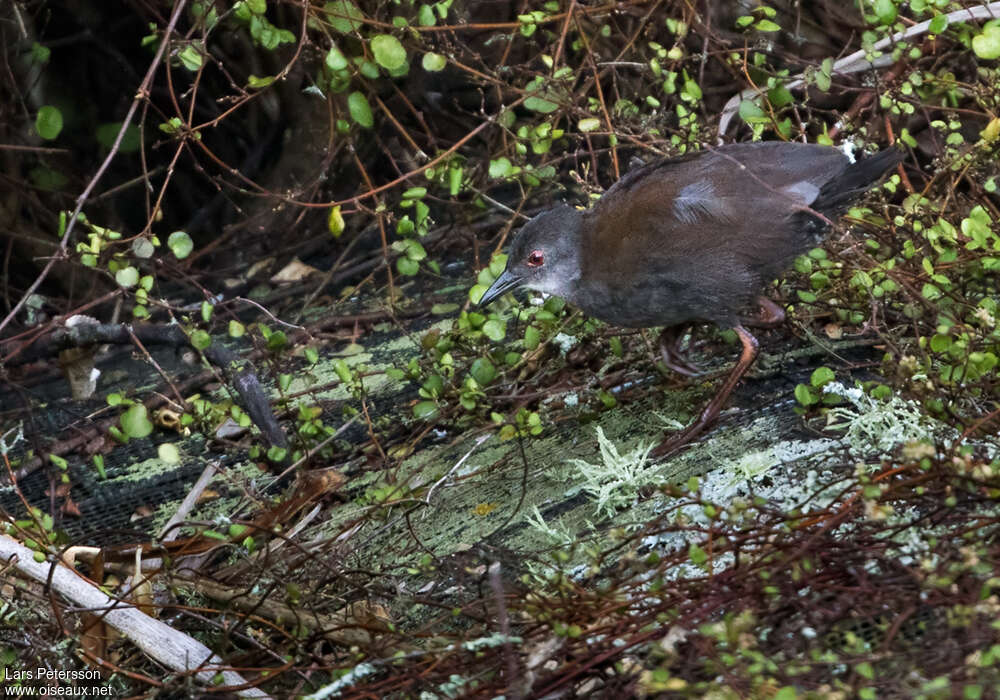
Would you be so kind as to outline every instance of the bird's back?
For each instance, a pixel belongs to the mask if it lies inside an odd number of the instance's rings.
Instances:
[[[730,326],[766,282],[781,273],[792,259],[818,244],[827,223],[809,212],[818,211],[826,217],[836,217],[851,198],[868,188],[899,157],[889,150],[855,165],[838,150],[823,146],[793,143],[772,142],[730,145],[646,165],[629,172],[612,186],[584,218],[581,299],[573,300],[590,314],[629,326],[669,325],[699,318]]]

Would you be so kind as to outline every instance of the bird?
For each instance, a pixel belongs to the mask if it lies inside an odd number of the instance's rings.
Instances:
[[[756,359],[760,344],[747,327],[771,327],[784,321],[784,309],[760,294],[766,284],[781,275],[793,260],[821,243],[837,218],[906,156],[903,150],[892,146],[857,162],[833,146],[795,142],[756,142],[728,144],[657,160],[628,171],[587,210],[562,203],[531,218],[512,239],[505,268],[481,296],[479,306],[485,306],[518,286],[562,297],[589,315],[617,327],[664,327],[658,339],[664,366],[687,376],[699,373],[678,348],[688,326],[704,322],[735,331],[741,343],[741,355],[713,397],[689,426],[668,436],[651,454],[663,458],[691,442],[716,421],[731,392]]]

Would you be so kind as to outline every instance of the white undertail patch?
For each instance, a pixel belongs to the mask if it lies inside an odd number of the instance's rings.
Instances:
[[[780,191],[793,199],[796,203],[804,205],[810,205],[815,201],[819,193],[819,187],[808,181],[802,181],[783,187]]]
[[[700,219],[711,215],[714,209],[718,210],[718,203],[712,185],[706,181],[697,181],[683,187],[678,193],[674,201],[673,209],[676,216],[681,222],[688,224],[694,224]]]

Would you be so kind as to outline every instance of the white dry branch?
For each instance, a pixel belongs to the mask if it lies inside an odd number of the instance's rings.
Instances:
[[[862,49],[836,61],[830,73],[844,75],[892,64],[893,60],[889,55],[881,56],[871,61],[867,60],[868,50]],[[718,137],[720,145],[733,117],[738,113],[741,102],[760,93],[760,89],[748,88],[731,98],[726,104],[721,114],[718,129]],[[972,7],[954,11],[946,15],[948,22],[994,18],[1000,16],[1000,0],[982,6]],[[916,24],[902,31],[880,40],[871,46],[871,51],[881,51],[900,41],[924,34],[928,31],[932,20],[928,20]],[[789,90],[801,87],[805,84],[804,73],[784,85]]]
[[[160,621],[147,615],[132,605],[108,596],[95,585],[61,562],[35,562],[34,552],[10,536],[0,534],[0,564],[6,562],[18,571],[40,583],[51,585],[52,590],[80,607],[91,611],[127,638],[152,659],[177,672],[191,673],[201,682],[215,690],[219,690],[216,680],[220,675],[226,687],[244,687],[236,692],[243,697],[271,697],[258,688],[247,687],[248,681],[239,674],[228,669],[228,665],[206,646]]]

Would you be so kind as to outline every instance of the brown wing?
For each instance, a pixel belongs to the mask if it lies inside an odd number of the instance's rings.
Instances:
[[[801,230],[801,218],[793,218],[816,199],[823,185],[840,174],[849,163],[845,156],[835,149],[807,144],[761,143],[732,145],[647,165],[629,173],[607,191],[585,218],[583,278],[612,287],[629,277],[663,288],[664,294],[651,293],[655,304],[668,305],[672,298],[691,310],[691,317],[721,321],[732,316],[757,292],[761,284],[784,268],[789,259],[815,245],[813,236]]]

